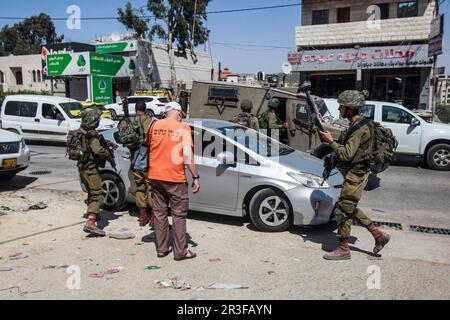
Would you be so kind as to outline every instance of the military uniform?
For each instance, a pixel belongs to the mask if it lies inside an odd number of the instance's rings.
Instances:
[[[357,207],[368,181],[370,170],[371,153],[373,141],[370,128],[366,125],[358,125],[362,118],[360,115],[353,114],[347,117],[351,118],[351,124],[348,130],[341,137],[338,143],[332,142],[330,145],[337,160],[337,167],[341,172],[345,178],[339,200],[335,207],[334,213],[338,227],[338,233],[340,244],[336,250],[331,253],[323,257],[328,260],[343,260],[351,258],[348,242],[351,232],[351,227],[354,219],[362,226],[368,229],[374,237],[376,242],[374,252],[376,254],[381,251],[390,240],[390,236],[378,230],[373,223],[362,210]],[[361,92],[349,90],[341,94],[338,101],[341,106],[350,109],[356,110],[365,105],[365,97]]]
[[[86,188],[88,193],[88,199],[85,201],[88,206],[87,212],[88,222],[84,229],[85,232],[99,236],[104,236],[105,232],[97,228],[94,221],[99,220],[100,214],[103,204],[103,197],[102,182],[99,167],[103,167],[110,156],[107,150],[101,146],[98,132],[95,130],[100,120],[101,112],[98,108],[87,108],[81,112],[82,122],[81,129],[86,133],[84,134],[87,144],[89,156],[86,161],[81,162],[79,161],[77,165],[79,172],[80,179]]]
[[[145,172],[134,170],[134,164],[136,152],[139,151],[136,149],[131,150],[131,160],[132,158],[131,168],[136,186],[136,205],[140,210],[152,206],[151,197],[149,191],[149,182],[147,179],[148,174]],[[138,115],[132,120],[136,121],[137,125],[140,129],[140,143],[144,142],[145,138],[145,135],[150,127],[151,123],[151,119],[145,115]]]
[[[241,108],[242,112],[234,118],[231,122],[259,131],[260,130],[259,121],[257,117],[251,113],[253,109],[253,104],[250,100],[246,99],[244,99],[241,103]]]

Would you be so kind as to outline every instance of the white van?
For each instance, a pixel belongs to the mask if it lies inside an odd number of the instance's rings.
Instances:
[[[78,129],[81,124],[81,117],[72,115],[71,110],[82,110],[81,104],[76,100],[61,97],[33,95],[12,95],[5,98],[1,108],[1,128],[18,134],[27,140],[50,141],[65,142],[69,131]],[[98,130],[101,131],[111,129],[117,126],[115,122],[111,120],[102,118]]]

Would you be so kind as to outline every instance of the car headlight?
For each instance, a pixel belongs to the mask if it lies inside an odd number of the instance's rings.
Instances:
[[[326,181],[321,177],[312,174],[300,172],[298,173],[288,173],[288,175],[296,180],[305,186],[310,188],[329,189],[330,187]]]

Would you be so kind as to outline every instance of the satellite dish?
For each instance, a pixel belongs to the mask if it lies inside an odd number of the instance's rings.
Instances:
[[[282,66],[282,72],[287,75],[291,73],[292,71],[292,65],[288,62],[284,62]]]
[[[112,32],[111,39],[114,42],[119,42],[121,39],[121,34],[117,32],[114,32],[113,34]]]

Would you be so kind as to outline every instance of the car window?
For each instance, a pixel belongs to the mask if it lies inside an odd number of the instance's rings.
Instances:
[[[382,117],[382,121],[385,122],[393,123],[406,124],[410,125],[413,118],[413,116],[407,112],[399,108],[391,106],[383,106]]]
[[[151,102],[155,99],[151,98],[145,98],[144,100],[146,103]]]
[[[42,106],[42,117],[49,120],[58,120],[64,117],[57,107],[53,105],[44,103]]]
[[[167,98],[161,97],[163,98],[158,98],[158,101],[165,104],[170,102],[169,101]]]
[[[83,109],[81,103],[77,102],[70,102],[66,103],[60,103],[60,105],[61,107],[68,116],[70,118],[80,118],[81,116],[79,111]],[[76,116],[72,113],[72,111],[75,112]]]
[[[296,108],[296,119],[303,121],[301,122],[309,123],[309,118],[310,118],[308,110],[306,106],[298,104]]]
[[[141,99],[137,98],[129,98],[128,100],[129,104],[135,104]]]
[[[360,109],[360,113],[363,117],[368,119],[373,120],[375,119],[375,105],[365,105]]]
[[[5,107],[5,115],[16,116],[26,117],[31,118],[36,117],[38,104],[36,103],[31,102],[15,101],[8,101]]]

